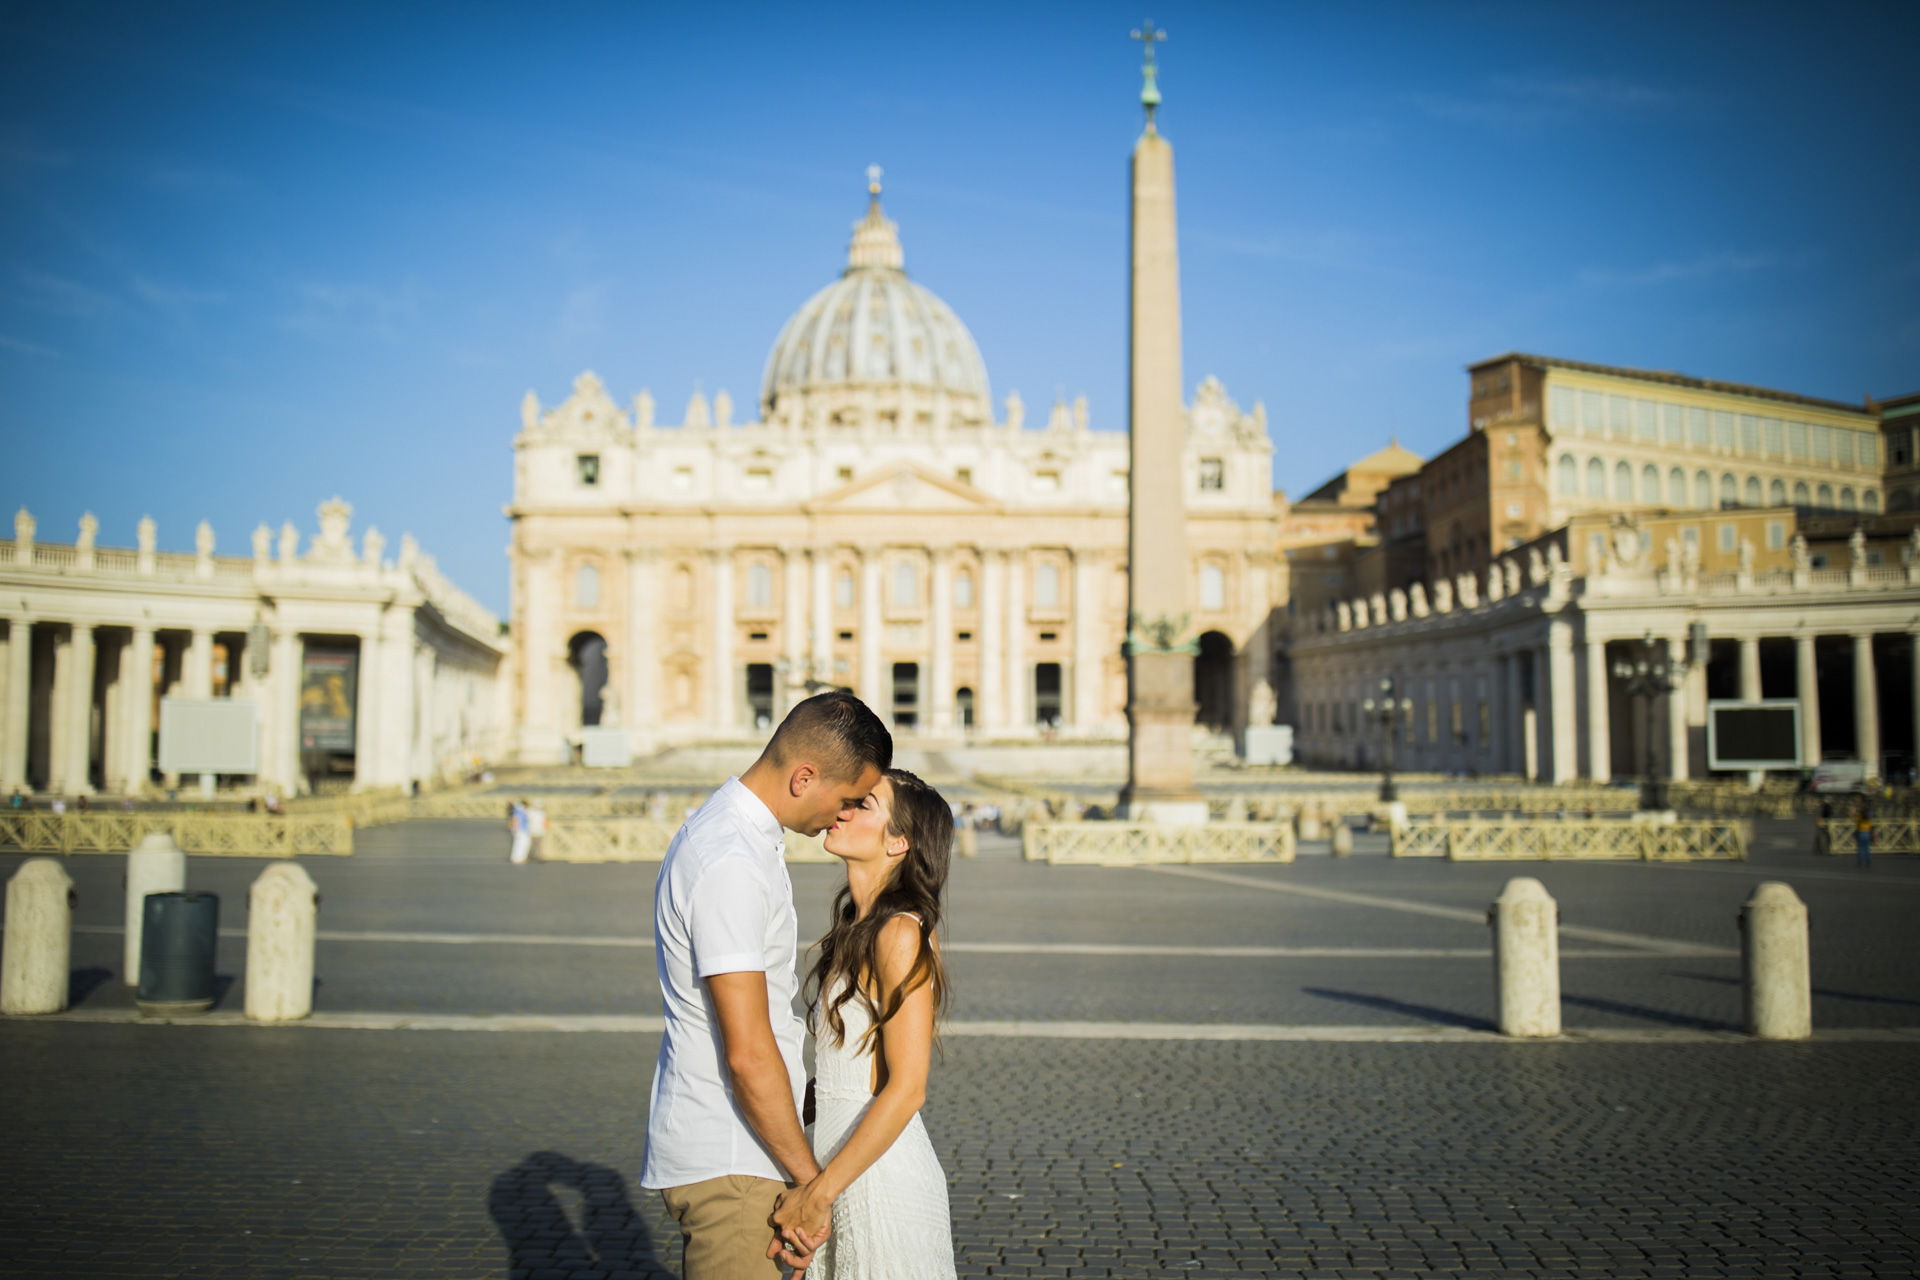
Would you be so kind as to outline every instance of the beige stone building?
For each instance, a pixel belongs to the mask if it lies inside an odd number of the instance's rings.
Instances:
[[[944,302],[907,275],[897,227],[882,212],[876,186],[839,276],[802,305],[775,338],[757,403],[739,419],[729,393],[693,394],[678,425],[661,424],[645,391],[625,408],[588,372],[561,404],[543,408],[529,392],[516,442],[511,554],[517,755],[528,762],[563,759],[584,727],[623,727],[636,748],[760,732],[809,689],[852,687],[908,735],[1096,738],[1125,734],[1127,435],[1093,428],[1085,400],[1055,404],[1042,422],[1030,423],[1017,393],[996,408],[974,338]],[[1272,447],[1262,406],[1245,411],[1210,377],[1185,407],[1184,483],[1200,720],[1223,730],[1240,726],[1274,647],[1269,621],[1286,596],[1275,530],[1287,507],[1271,486]]]

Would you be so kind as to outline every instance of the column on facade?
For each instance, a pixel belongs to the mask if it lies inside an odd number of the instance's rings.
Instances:
[[[522,759],[540,761],[563,759],[563,700],[557,689],[565,654],[555,643],[561,637],[561,615],[556,602],[556,561],[550,552],[522,551],[517,559],[521,590],[517,624],[523,666],[516,677],[520,688],[516,711]]]
[[[1071,726],[1082,736],[1091,735],[1099,725],[1101,696],[1104,676],[1101,599],[1104,559],[1098,552],[1077,548],[1072,553],[1072,586],[1071,645],[1073,657],[1072,704],[1069,713]]]
[[[976,712],[977,728],[985,733],[1001,730],[1007,723],[1003,685],[1004,656],[1000,645],[1005,587],[1004,553],[996,549],[983,548],[980,553],[981,575],[979,594],[981,622],[978,645],[980,660],[979,688],[976,692]]]
[[[436,719],[437,665],[436,656],[432,648],[423,642],[415,641],[412,650],[412,736],[411,767],[408,781],[430,782],[438,775],[441,764]]]
[[[119,741],[122,754],[122,789],[129,792],[137,792],[149,782],[153,765],[154,668],[155,634],[151,624],[135,623],[123,648],[121,706],[124,725]]]
[[[777,723],[794,703],[806,696],[800,681],[804,680],[807,646],[807,563],[805,553],[797,548],[789,547],[782,550],[783,579],[781,621],[781,641],[786,674],[778,683],[775,692],[774,717]]]
[[[1589,636],[1584,647],[1586,679],[1588,777],[1594,782],[1605,783],[1611,781],[1611,736],[1609,686],[1605,641]]]
[[[735,612],[733,596],[733,565],[731,552],[724,548],[712,548],[707,551],[711,584],[712,614],[712,664],[709,688],[709,721],[718,730],[729,733],[738,727],[735,665],[734,660]]]
[[[1577,776],[1576,759],[1576,704],[1571,623],[1561,618],[1549,619],[1546,653],[1549,731],[1551,735],[1551,744],[1548,777],[1555,784],[1571,781]]]
[[[65,712],[70,728],[65,740],[64,791],[75,794],[91,794],[94,790],[91,779],[92,730],[95,680],[96,644],[92,624],[77,622],[72,625],[70,637],[69,698]]]
[[[1684,782],[1690,777],[1689,743],[1687,703],[1688,693],[1685,677],[1676,685],[1670,683],[1665,691],[1658,695],[1658,715],[1648,728],[1649,734],[1662,733],[1666,739],[1663,749],[1665,778]],[[1666,639],[1666,652],[1669,668],[1686,656],[1687,637],[1684,631]]]
[[[1032,678],[1025,661],[1025,642],[1027,627],[1027,610],[1025,600],[1027,564],[1024,554],[1017,550],[1008,554],[1006,578],[1007,611],[1006,615],[1004,689],[1006,697],[1006,724],[1020,730],[1031,728],[1034,721],[1032,707]]]
[[[1817,672],[1816,635],[1800,634],[1795,637],[1796,653],[1796,682],[1795,691],[1799,704],[1802,764],[1810,768],[1818,766],[1822,758],[1822,745]]]
[[[213,631],[197,627],[192,632],[183,662],[182,681],[184,698],[204,699],[212,697],[213,681]]]
[[[1525,664],[1528,660],[1527,651],[1507,652],[1505,659],[1507,670],[1508,714],[1510,722],[1507,727],[1508,752],[1507,767],[1528,781],[1533,781],[1537,774],[1532,739],[1529,733],[1529,710],[1524,697]]]
[[[24,614],[14,614],[7,619],[7,640],[5,650],[5,691],[4,716],[0,718],[0,788],[10,794],[15,788],[24,790],[26,782],[31,702],[31,672],[32,624]]]
[[[378,717],[383,692],[380,688],[381,630],[378,620],[359,636],[359,652],[356,661],[356,694],[354,748],[354,789],[363,790],[379,785],[381,748]]]
[[[653,733],[659,721],[658,686],[660,659],[656,620],[662,599],[658,556],[652,547],[630,548],[627,555],[627,610],[624,663],[626,679],[625,707],[621,722],[636,749],[651,750]]]
[[[953,663],[953,548],[942,545],[930,548],[931,559],[929,624],[932,630],[930,679],[931,727],[935,734],[951,733],[955,726]]]
[[[887,715],[890,705],[890,690],[885,688],[882,677],[882,631],[883,547],[867,546],[860,550],[858,661],[859,696],[880,715]]]
[[[303,650],[298,632],[284,625],[275,629],[271,642],[272,652],[266,702],[270,705],[263,747],[263,763],[268,772],[267,780],[291,792],[297,789],[300,779],[300,748],[299,698]]]
[[[126,792],[127,751],[125,744],[129,654],[129,643],[117,635],[110,643],[110,653],[96,652],[96,665],[110,675],[103,693],[100,710],[104,720],[99,746],[103,790],[117,794]]]
[[[1910,709],[1915,738],[1920,739],[1920,632],[1915,632],[1910,637]],[[1920,741],[1917,741],[1912,755],[1914,758],[1912,767],[1920,770]]]
[[[382,743],[380,785],[406,787],[412,780],[419,692],[415,683],[413,610],[395,606],[382,611],[381,675],[386,684],[382,691]]]
[[[70,749],[68,744],[72,733],[72,650],[71,633],[57,625],[50,629],[49,639],[52,649],[49,695],[47,699],[46,769],[48,790],[58,792],[67,790],[66,766]]]
[[[830,548],[820,547],[810,551],[811,592],[811,628],[810,667],[816,680],[833,684],[839,684],[833,665],[832,565],[833,559]]]
[[[1745,701],[1756,701],[1762,697],[1762,686],[1759,649],[1760,639],[1755,635],[1740,638],[1738,645],[1738,669],[1740,698]]]
[[[1853,636],[1854,666],[1853,678],[1857,757],[1866,764],[1869,776],[1878,777],[1880,770],[1880,742],[1875,665],[1872,648],[1872,633],[1858,633]]]

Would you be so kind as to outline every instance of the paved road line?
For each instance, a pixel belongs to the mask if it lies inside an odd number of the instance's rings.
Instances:
[[[1556,1040],[1512,1041],[1491,1030],[1438,1025],[1360,1026],[1006,1020],[1002,1021],[956,1021],[943,1026],[943,1035],[966,1038],[1100,1039],[1139,1041],[1430,1043],[1759,1043],[1737,1032],[1674,1028],[1615,1028],[1575,1029]],[[603,1033],[659,1034],[664,1020],[656,1015],[477,1015],[386,1013],[317,1013],[297,1023],[256,1024],[234,1010],[167,1018],[145,1017],[131,1009],[70,1012],[52,1015],[0,1017],[0,1022],[48,1022],[210,1027],[258,1027],[269,1029]],[[1920,1042],[1920,1027],[1820,1030],[1815,1042]]]
[[[1920,888],[1920,878],[1896,874],[1891,875],[1855,870],[1786,869],[1776,866],[1766,867],[1737,863],[1731,864],[1659,861],[1650,863],[1598,862],[1591,864],[1633,867],[1651,866],[1669,870],[1739,875],[1792,882],[1802,880],[1818,880],[1846,883],[1877,890],[1888,887]],[[1905,855],[1876,855],[1887,858]]]
[[[1354,947],[1195,946],[1136,944],[988,942],[952,942],[943,948],[950,953],[1121,957],[1297,959],[1302,958],[1385,959],[1490,959],[1490,947],[1462,948],[1376,948]],[[448,945],[523,945],[631,949],[652,949],[653,939],[640,937],[486,933],[442,933],[395,931],[322,931],[317,932],[318,940],[331,942]],[[1562,959],[1640,959],[1667,958],[1669,953],[1654,954],[1643,950],[1564,950]],[[73,932],[98,935],[120,935],[124,928],[110,925],[77,925]],[[245,938],[245,929],[222,929],[220,937]]]
[[[1348,904],[1468,922],[1485,928],[1486,912],[1445,906],[1409,899],[1395,898],[1294,884],[1192,866],[1141,866],[1138,870],[1193,878]],[[1739,955],[1738,950],[1621,931],[1562,925],[1560,935],[1621,946],[1664,957],[1723,957]]]

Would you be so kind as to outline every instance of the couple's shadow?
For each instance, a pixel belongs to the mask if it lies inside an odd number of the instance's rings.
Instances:
[[[672,1280],[675,1274],[656,1253],[650,1231],[630,1201],[625,1179],[612,1168],[578,1161],[556,1152],[543,1151],[532,1154],[494,1179],[488,1197],[489,1211],[509,1252],[509,1280],[527,1280],[539,1274],[617,1278],[624,1280]],[[563,1190],[577,1195],[577,1224],[561,1197]]]

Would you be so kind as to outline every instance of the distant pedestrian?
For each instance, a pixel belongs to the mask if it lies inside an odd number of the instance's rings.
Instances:
[[[26,807],[25,798],[21,791],[17,789],[12,793],[9,803],[10,807],[16,810],[20,810]]]
[[[79,812],[84,813],[90,811],[90,802],[89,797],[83,794],[76,799],[76,807]]]
[[[527,805],[525,801],[511,802],[508,809],[508,827],[511,839],[510,850],[510,862],[516,865],[526,863],[531,844]]]
[[[531,854],[537,861],[540,857],[544,839],[547,833],[548,823],[546,812],[537,802],[525,802],[526,823],[528,835],[531,843]]]
[[[51,812],[57,815],[64,815],[67,807],[64,797],[55,797],[50,804]]]
[[[1870,869],[1873,825],[1870,807],[1863,804],[1857,809],[1854,820],[1854,836],[1857,866],[1862,869]]]

